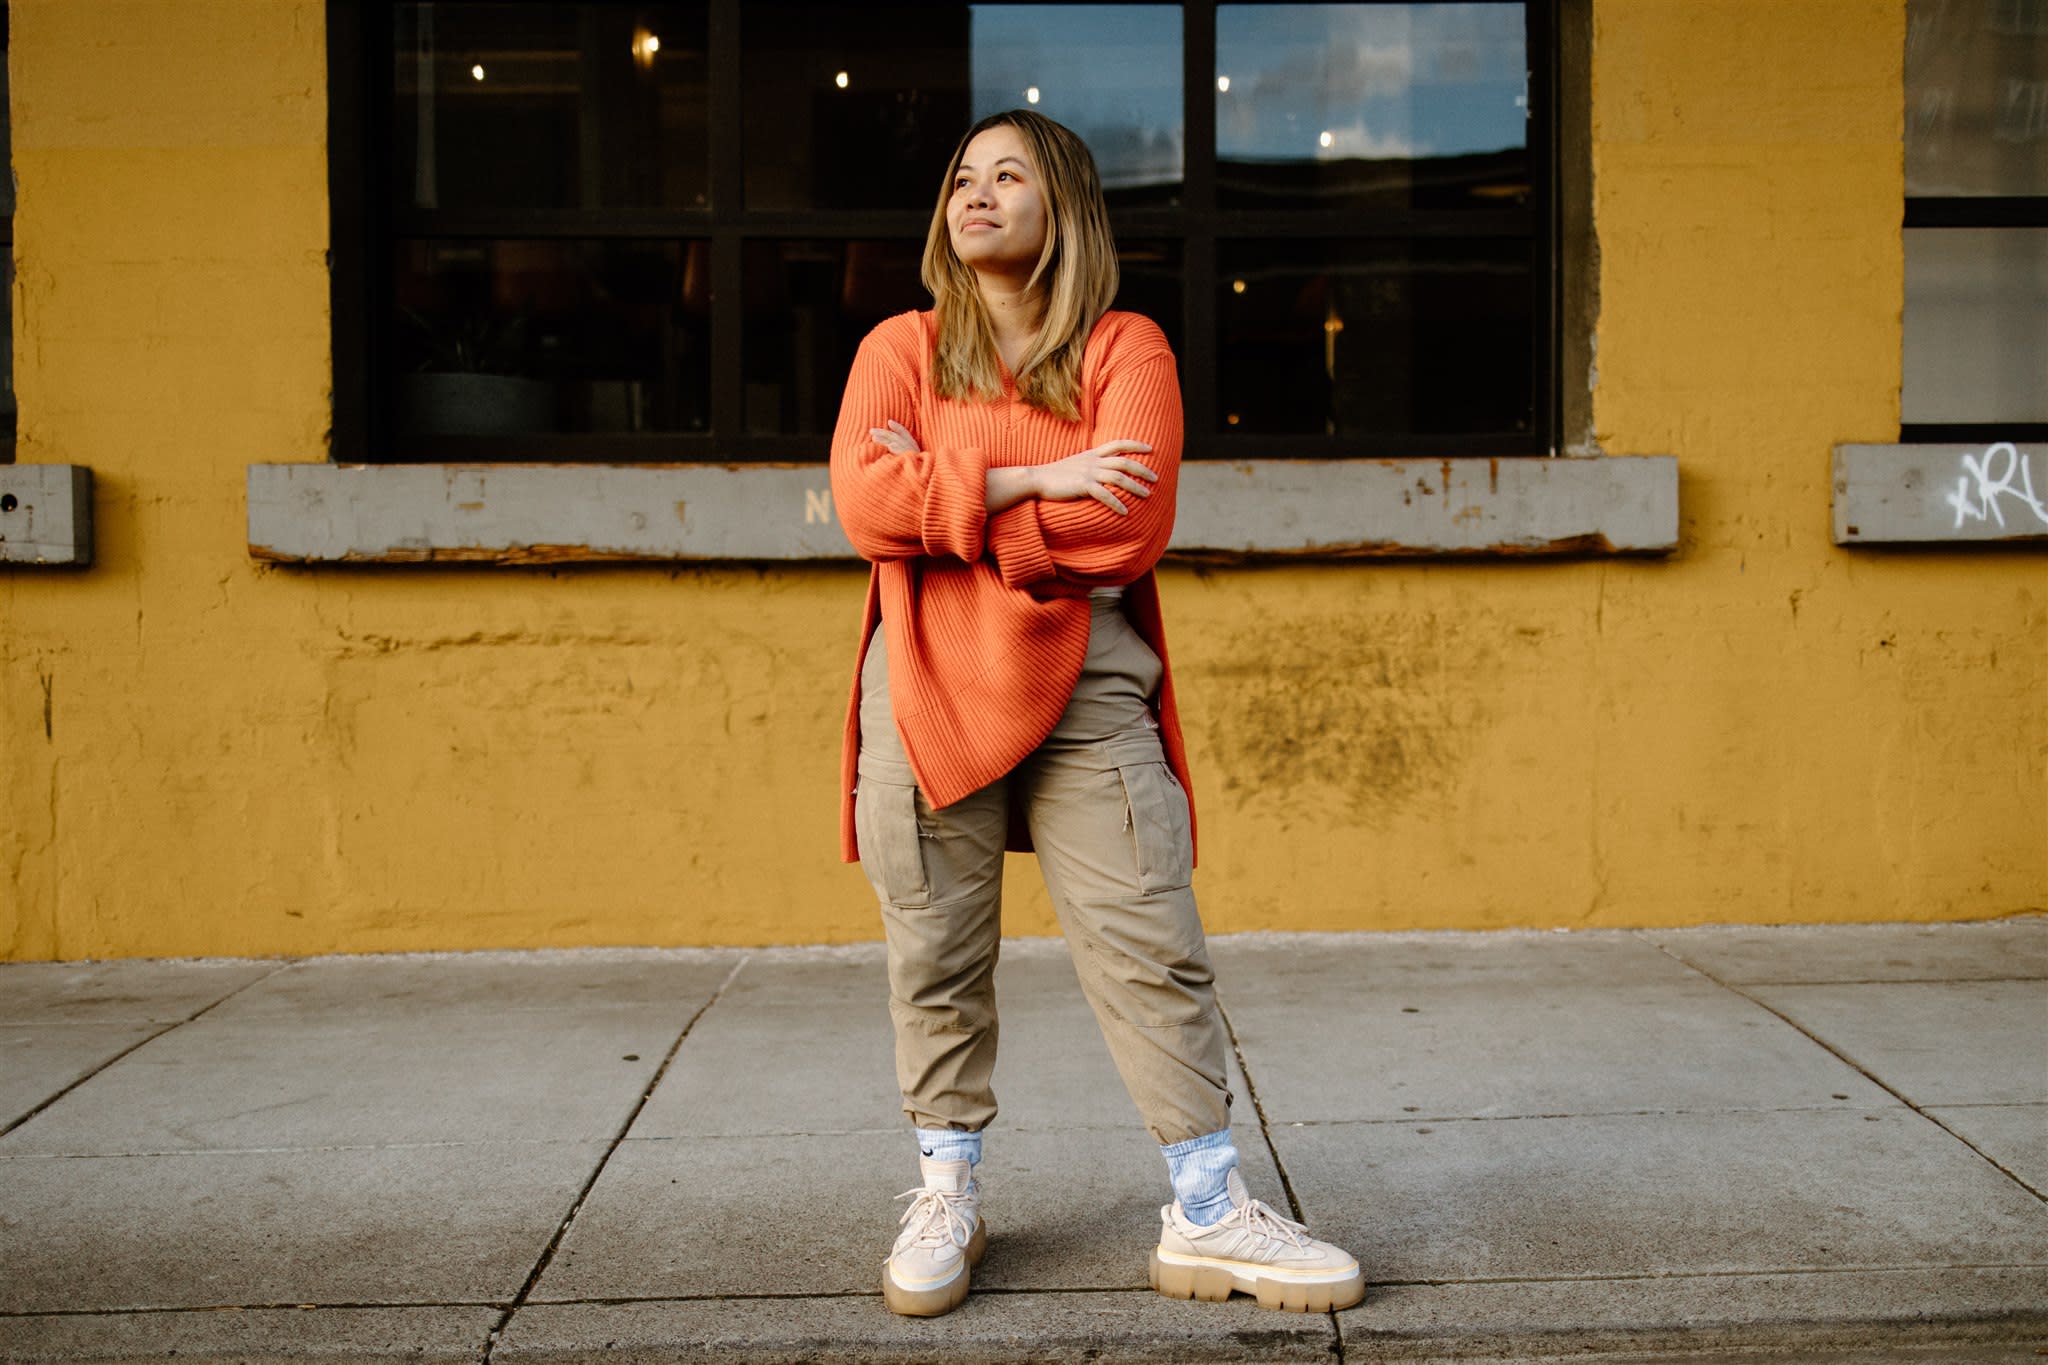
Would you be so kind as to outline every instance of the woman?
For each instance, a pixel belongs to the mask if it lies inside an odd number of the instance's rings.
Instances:
[[[1166,1160],[1175,1200],[1164,1208],[1151,1283],[1168,1296],[1220,1300],[1241,1289],[1267,1306],[1317,1312],[1358,1302],[1364,1289],[1357,1262],[1245,1193],[1229,1128],[1225,1035],[1192,891],[1194,824],[1153,570],[1171,532],[1183,420],[1173,357],[1158,327],[1140,315],[1110,310],[1119,278],[1107,212],[1091,155],[1075,134],[1035,112],[1016,110],[981,120],[957,148],[930,225],[921,274],[935,308],[885,320],[860,345],[834,435],[830,474],[843,528],[872,568],[843,761],[843,855],[862,863],[882,903],[899,1083],[920,1147],[922,1177],[884,1269],[884,1299],[896,1313],[935,1316],[962,1302],[988,1236],[973,1171],[996,1106],[990,1084],[998,1037],[993,988],[1004,850],[1035,848],[1082,983],[1123,1079]]]

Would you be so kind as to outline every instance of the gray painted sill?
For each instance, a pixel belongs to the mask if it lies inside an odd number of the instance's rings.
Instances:
[[[60,464],[0,464],[0,564],[53,567],[90,567],[93,555],[93,480],[89,466]]]
[[[250,465],[247,472],[249,552],[256,559],[281,563],[685,561],[826,562],[858,559],[838,523],[825,464],[705,465],[355,465],[289,463]],[[1205,462],[1183,464],[1169,558],[1222,563],[1302,558],[1662,555],[1678,544],[1677,465],[1672,456],[1627,457]]]
[[[1953,545],[1978,543],[2023,544],[2048,548],[2048,446],[2004,442],[1989,444],[1842,444],[1833,448],[1833,540],[1840,545]]]

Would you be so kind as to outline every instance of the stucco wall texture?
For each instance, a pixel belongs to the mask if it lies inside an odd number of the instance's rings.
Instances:
[[[848,941],[880,934],[866,880],[836,858],[836,772],[864,575],[845,568],[267,567],[246,553],[244,466],[326,456],[330,371],[323,15],[318,1],[16,0],[11,9],[20,460],[90,464],[97,478],[98,563],[88,571],[0,570],[0,957],[22,959],[560,946]],[[1211,931],[1981,918],[2048,907],[2048,563],[2037,554],[1843,551],[1829,542],[1830,447],[1898,437],[1903,0],[1595,0],[1592,108],[1599,295],[1593,418],[1602,451],[1679,456],[1683,545],[1668,561],[1303,564],[1163,572],[1164,605],[1186,713],[1204,841],[1197,888]],[[1011,863],[1009,932],[1055,931],[1034,867]]]

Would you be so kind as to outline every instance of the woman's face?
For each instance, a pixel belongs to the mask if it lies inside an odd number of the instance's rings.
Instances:
[[[1045,246],[1048,216],[1037,170],[1023,136],[1011,125],[997,125],[978,134],[966,145],[946,209],[950,241],[958,257],[977,273],[1026,278],[1036,266]]]

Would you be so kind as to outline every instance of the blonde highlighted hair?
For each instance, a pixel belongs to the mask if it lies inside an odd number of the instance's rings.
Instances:
[[[934,298],[938,335],[932,378],[939,397],[995,399],[1003,389],[993,326],[973,272],[953,250],[946,214],[954,183],[969,142],[988,128],[1015,127],[1029,149],[1046,209],[1046,242],[1026,289],[1041,299],[1040,330],[1016,369],[1019,398],[1071,421],[1078,420],[1082,356],[1091,330],[1115,298],[1119,280],[1117,256],[1097,169],[1086,144],[1066,127],[1034,111],[1018,109],[987,116],[966,132],[951,158],[928,233],[921,269],[922,282]]]

